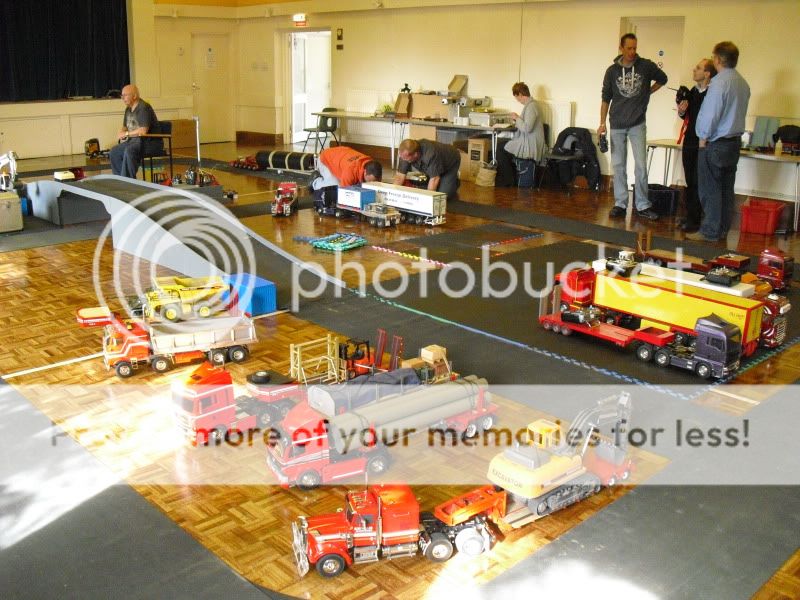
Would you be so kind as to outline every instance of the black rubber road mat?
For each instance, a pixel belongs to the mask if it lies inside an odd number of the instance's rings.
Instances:
[[[536,228],[545,230],[632,248],[636,247],[636,232],[628,231],[580,221],[539,213],[515,210],[496,206],[457,201],[448,201],[448,211],[459,214],[484,218],[490,220]],[[682,247],[685,253],[708,259],[716,257],[726,251],[721,247],[708,244],[670,239],[653,236],[652,241],[652,248],[674,251],[678,247]],[[800,281],[800,269],[795,269],[793,278]]]
[[[566,337],[544,330],[538,322],[538,301],[534,292],[544,289],[547,281],[569,263],[590,261],[598,257],[598,246],[576,242],[562,242],[548,246],[524,250],[502,256],[509,271],[499,268],[497,260],[491,260],[491,269],[478,265],[470,276],[465,269],[451,268],[409,277],[407,289],[402,293],[397,293],[401,279],[382,283],[383,289],[396,297],[384,300],[375,288],[369,288],[366,293],[377,301],[407,313],[406,319],[430,318],[415,323],[414,331],[422,331],[430,327],[431,319],[458,327],[460,332],[440,331],[445,338],[454,338],[455,347],[485,346],[490,349],[480,357],[492,362],[506,346],[524,351],[489,376],[495,383],[587,383],[597,378],[652,385],[699,384],[703,381],[690,372],[674,368],[663,369],[638,361],[630,350],[620,349],[610,343],[578,335]],[[362,323],[369,312],[382,312],[385,319],[390,320],[389,311],[364,305],[362,301],[352,297],[344,303],[310,308],[314,312],[337,314],[345,321],[337,324],[347,330],[352,329],[356,320]],[[786,347],[800,339],[800,323],[790,314]],[[775,351],[760,350],[742,365],[742,370],[761,361]],[[604,255],[614,256],[617,249],[609,248]],[[518,285],[508,289],[515,276]],[[304,318],[318,319],[320,315],[311,316],[303,314]],[[470,331],[469,339],[457,341]],[[548,263],[552,266],[548,277]],[[528,365],[521,368],[520,361]],[[363,335],[373,335],[367,330]]]
[[[484,247],[488,249],[490,255],[497,253],[494,247],[531,238],[541,237],[541,233],[497,223],[489,223],[458,231],[450,231],[431,234],[384,244],[379,247],[396,253],[418,257],[424,254],[429,260],[446,263],[458,260],[471,262],[480,258]]]

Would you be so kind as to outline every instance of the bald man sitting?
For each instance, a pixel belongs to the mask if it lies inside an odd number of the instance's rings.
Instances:
[[[136,178],[142,159],[144,140],[141,136],[148,133],[158,120],[152,106],[140,98],[138,89],[135,85],[129,84],[122,89],[121,97],[126,107],[123,119],[123,125],[118,134],[119,144],[111,149],[109,153],[113,174],[132,178]]]

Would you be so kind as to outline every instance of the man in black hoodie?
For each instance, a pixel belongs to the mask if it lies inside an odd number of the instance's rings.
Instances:
[[[606,71],[603,80],[599,135],[606,134],[606,118],[610,117],[610,134],[612,166],[614,171],[614,185],[615,205],[609,213],[609,218],[625,218],[628,203],[627,164],[627,144],[630,140],[635,164],[635,187],[636,215],[647,219],[658,220],[658,214],[652,210],[648,195],[648,187],[646,163],[646,113],[650,95],[666,84],[668,76],[654,63],[637,55],[637,39],[634,33],[626,33],[620,39],[620,54]]]

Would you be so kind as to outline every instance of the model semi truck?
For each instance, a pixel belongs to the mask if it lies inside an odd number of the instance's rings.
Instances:
[[[457,551],[469,556],[476,556],[488,551],[503,529],[521,527],[582,499],[629,476],[633,465],[627,453],[627,425],[631,408],[630,397],[626,392],[602,400],[579,414],[565,435],[558,423],[541,419],[529,425],[527,445],[508,449],[490,463],[489,478],[495,485],[482,486],[438,505],[432,513],[422,512],[412,489],[406,485],[373,485],[346,495],[345,510],[331,514],[301,518],[292,525],[292,548],[298,572],[303,577],[313,564],[322,577],[335,577],[354,564],[421,554],[435,562],[445,562]],[[607,422],[613,422],[613,442],[599,437],[599,429]]]
[[[334,215],[337,219],[346,216],[357,216],[367,221],[371,226],[384,227],[396,226],[401,220],[401,213],[395,208],[376,198],[376,194],[374,190],[364,188],[360,186],[342,187],[336,188],[332,186],[325,189],[315,200],[315,208],[319,215]],[[335,202],[333,197],[335,189]]]
[[[204,362],[182,381],[172,387],[173,406],[178,424],[190,444],[196,446],[219,445],[223,440],[232,435],[240,436],[245,432],[265,428],[278,421],[298,402],[305,398],[306,387],[292,379],[277,372],[262,370],[247,377],[247,388],[249,395],[235,396],[232,376],[223,367]]]
[[[271,204],[271,212],[272,216],[288,216],[297,211],[298,205],[298,185],[294,182],[281,182],[275,191],[275,195]]]
[[[312,489],[323,483],[336,482],[368,471],[379,475],[388,468],[389,457],[382,440],[390,439],[400,432],[418,432],[428,428],[443,428],[473,436],[493,426],[497,407],[492,403],[487,382],[475,375],[436,385],[420,385],[414,369],[400,369],[383,375],[394,379],[360,385],[362,393],[341,395],[338,386],[316,386],[309,388],[308,399],[292,408],[278,427],[279,442],[268,449],[267,460],[270,469],[284,487],[295,485],[303,489]]]
[[[591,268],[575,269],[558,275],[553,294],[541,302],[539,320],[543,328],[567,335],[575,332],[609,341],[621,347],[635,347],[637,358],[644,361],[655,359],[659,366],[675,366],[692,370],[702,377],[723,377],[738,368],[740,355],[749,356],[761,345],[773,347],[783,342],[786,328],[785,315],[791,307],[784,297],[772,295],[762,300],[744,295],[745,284],[738,284],[738,290],[706,283],[699,287],[689,280],[672,280],[639,273],[634,277],[627,277],[629,259],[625,257],[616,263],[604,260],[595,261]]]
[[[152,323],[137,319],[122,319],[106,307],[80,309],[76,317],[82,327],[104,326],[103,357],[106,367],[114,370],[119,378],[127,378],[144,365],[150,365],[152,369],[160,373],[167,371],[176,365],[207,359],[216,364],[222,364],[227,361],[242,362],[247,359],[249,352],[248,346],[256,341],[255,327],[249,318],[242,316],[218,316],[198,321],[183,323],[178,327],[170,324]]]
[[[446,207],[447,195],[441,192],[414,188],[379,182],[365,182],[362,187],[368,190],[374,190],[377,195],[377,200],[389,206],[396,208],[400,213],[401,222],[432,225],[430,226],[444,224],[446,220]]]

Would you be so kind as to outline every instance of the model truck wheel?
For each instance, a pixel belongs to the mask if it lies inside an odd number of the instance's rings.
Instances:
[[[425,557],[429,559],[430,561],[438,563],[447,561],[453,555],[453,545],[445,534],[439,533],[432,533],[430,542],[425,549]]]
[[[466,427],[463,434],[465,438],[470,439],[476,437],[478,434],[478,425],[474,422],[470,422]]]
[[[649,344],[643,342],[636,350],[636,355],[638,359],[644,362],[649,362],[653,357],[653,347]]]
[[[482,431],[486,431],[490,430],[493,426],[495,421],[493,415],[486,415],[480,419],[479,426]]]
[[[378,475],[384,473],[388,469],[389,465],[389,461],[387,456],[383,454],[376,454],[378,455],[371,457],[367,463],[367,468],[370,473],[374,475]]]
[[[654,360],[657,365],[661,367],[665,367],[669,366],[670,362],[670,358],[669,353],[665,350],[661,349],[656,351],[655,355]]]
[[[210,316],[211,314],[211,308],[206,305],[202,305],[198,307],[196,312],[198,317],[202,318],[206,318]]]
[[[485,544],[483,536],[475,528],[468,528],[460,531],[455,538],[455,545],[458,552],[470,557],[478,556],[484,552]]]
[[[118,363],[115,367],[115,371],[118,377],[123,379],[131,377],[133,374],[133,368],[131,363],[126,361]]]
[[[248,357],[248,353],[247,349],[243,346],[232,346],[228,351],[228,357],[230,361],[237,363],[241,363],[245,361]]]
[[[698,376],[704,379],[710,378],[712,374],[712,370],[710,366],[704,362],[700,362],[695,366],[695,371]]]
[[[309,470],[302,473],[298,479],[297,484],[300,489],[306,491],[314,489],[320,485],[321,479],[320,474],[313,470]]]
[[[269,372],[265,370],[259,370],[247,376],[247,381],[256,385],[269,383],[271,377]]]
[[[223,349],[217,349],[209,352],[209,359],[211,363],[218,366],[220,365],[224,365],[226,360],[226,351]]]
[[[343,572],[345,568],[345,561],[341,556],[334,554],[324,555],[317,563],[316,568],[320,575],[327,578],[331,578],[337,576]]]
[[[159,373],[164,373],[170,370],[171,366],[171,361],[167,357],[161,356],[155,356],[151,362],[151,366],[153,370]]]
[[[167,320],[173,322],[179,321],[181,315],[181,311],[179,306],[174,304],[170,304],[163,307],[161,313],[162,317]]]

